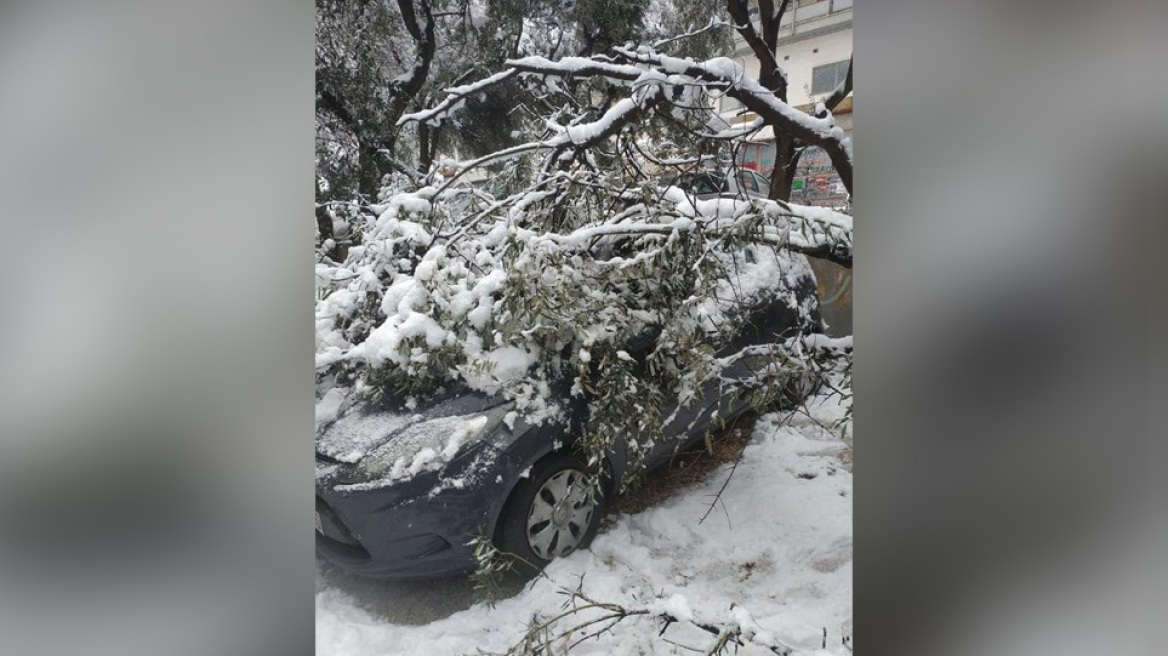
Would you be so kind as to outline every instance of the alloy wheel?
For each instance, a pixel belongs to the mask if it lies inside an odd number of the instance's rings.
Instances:
[[[596,504],[589,501],[583,473],[575,469],[564,469],[549,477],[536,493],[532,501],[526,525],[528,543],[533,552],[542,559],[548,560],[571,553],[582,541],[595,512]]]

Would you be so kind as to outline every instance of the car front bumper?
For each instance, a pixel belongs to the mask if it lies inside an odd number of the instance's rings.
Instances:
[[[471,541],[478,535],[492,536],[496,520],[509,493],[524,469],[522,462],[493,447],[481,442],[455,458],[442,470],[426,473],[393,485],[366,489],[355,486],[339,485],[327,479],[317,482],[317,508],[319,529],[316,534],[316,548],[318,555],[347,571],[364,576],[401,580],[431,578],[468,571],[475,565]]]

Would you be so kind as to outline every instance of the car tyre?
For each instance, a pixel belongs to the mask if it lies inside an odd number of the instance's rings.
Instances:
[[[589,468],[584,458],[577,454],[568,452],[554,452],[533,465],[529,474],[516,485],[504,507],[497,536],[497,546],[501,551],[518,556],[522,560],[516,565],[520,570],[529,572],[543,568],[550,560],[588,547],[598,530],[605,506],[604,493],[599,493],[591,505],[586,498],[584,478]]]

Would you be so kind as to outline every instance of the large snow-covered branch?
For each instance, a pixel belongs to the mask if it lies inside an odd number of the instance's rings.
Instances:
[[[748,0],[728,0],[727,9],[736,23],[735,28],[753,52],[760,63],[760,78],[765,86],[786,97],[786,79],[779,66],[775,57],[775,35],[777,31],[777,23],[773,24],[773,10],[766,11],[773,4],[768,0],[763,0],[766,6],[760,5],[761,23],[764,35],[759,36],[750,19]]]
[[[645,110],[661,101],[660,91],[651,87],[638,92],[633,98],[622,99],[610,108],[596,121],[567,126],[550,138],[539,142],[530,142],[492,153],[465,164],[443,184],[439,191],[444,191],[466,173],[473,169],[508,159],[530,151],[550,150],[554,153],[570,149],[579,151],[591,148],[613,136],[627,125],[637,120]]]
[[[846,268],[852,268],[853,249],[852,236],[852,217],[826,208],[783,203],[782,208],[791,216],[791,221],[786,232],[780,235],[788,244],[790,248],[807,255],[828,260]]]
[[[620,100],[611,107],[596,121],[566,127],[563,131],[547,141],[546,145],[557,148],[571,146],[580,149],[592,147],[617,133],[625,126],[638,119],[642,112],[651,107],[661,100],[660,91],[655,88],[648,88],[632,97]]]
[[[651,220],[643,205],[640,212],[624,212],[619,220],[599,225],[589,225],[565,234],[519,230],[517,235],[533,244],[553,245],[558,249],[564,248],[575,249],[588,247],[594,240],[607,237],[637,237],[651,235],[671,236],[678,233],[702,230],[708,236],[715,238],[746,230],[759,242],[830,260],[847,268],[852,265],[852,220],[850,216],[824,208],[789,204],[767,200],[716,199],[692,202],[682,193],[666,195],[679,201],[671,213],[667,208],[660,208]]]
[[[397,126],[414,121],[423,122],[436,122],[452,111],[464,100],[473,94],[483,91],[488,87],[514,77],[520,71],[510,68],[473,83],[449,88],[445,90],[447,96],[443,101],[434,107],[417,112],[403,115],[397,122]]]
[[[391,96],[389,112],[389,119],[395,121],[403,113],[407,105],[420,91],[429,75],[430,70],[436,51],[435,25],[433,19],[429,0],[398,0],[398,6],[402,16],[404,25],[416,43],[416,56],[413,65],[409,71],[391,81]],[[420,7],[422,20],[417,17]]]
[[[424,120],[456,104],[463,90],[478,91],[509,78],[516,73],[532,74],[548,77],[602,77],[618,82],[651,81],[680,86],[709,84],[721,89],[758,115],[777,130],[784,131],[805,142],[822,147],[827,152],[849,191],[852,187],[852,151],[850,139],[828,112],[823,116],[813,116],[796,109],[785,102],[773,91],[746,75],[742,67],[731,59],[722,57],[700,62],[661,54],[649,49],[633,50],[618,47],[613,50],[633,64],[624,64],[603,60],[597,57],[565,57],[555,61],[536,56],[507,60],[509,69],[469,85],[451,90],[454,94],[437,107],[411,116],[412,120]]]
[[[653,43],[653,48],[658,49],[666,45],[702,34],[719,28],[731,26],[731,24],[725,21],[712,18],[706,26],[690,32],[680,34],[667,38],[659,40]]]
[[[828,112],[823,118],[812,116],[790,106],[757,81],[745,75],[741,66],[731,59],[722,57],[701,62],[644,51],[635,51],[624,48],[613,49],[635,63],[657,67],[665,75],[682,75],[693,79],[717,84],[725,89],[726,94],[738,100],[746,107],[761,117],[777,131],[783,131],[803,141],[824,148],[850,194],[852,190],[852,151],[851,140]]]
[[[516,59],[507,60],[505,64],[522,72],[550,76],[566,77],[570,75],[580,77],[602,76],[614,80],[635,81],[645,72],[636,66],[612,63],[591,58],[577,57],[566,57],[553,61],[540,56],[530,56]]]
[[[829,112],[834,110],[852,91],[853,83],[853,66],[854,58],[849,58],[848,67],[848,71],[845,78],[832,92],[828,98],[823,101],[824,109]],[[823,114],[817,111],[818,116]]]
[[[360,232],[341,261],[319,267],[316,323],[318,382],[354,381],[361,396],[378,399],[427,394],[451,382],[510,399],[529,424],[563,418],[567,406],[549,391],[561,379],[593,398],[585,453],[597,458],[631,436],[654,436],[663,431],[667,397],[692,398],[696,381],[741,331],[734,313],[763,298],[782,302],[797,313],[800,331],[815,330],[813,275],[802,253],[821,255],[850,267],[852,220],[839,212],[741,196],[699,200],[695,175],[667,184],[673,166],[713,176],[714,188],[735,171],[707,171],[707,165],[733,161],[744,135],[770,125],[782,136],[825,147],[850,189],[850,143],[830,115],[814,116],[796,110],[728,58],[693,61],[645,49],[621,49],[590,57],[514,57],[502,71],[468,83],[470,72],[454,81],[435,105],[421,111],[380,114],[380,128],[418,123],[417,149],[427,152],[428,129],[496,85],[521,86],[538,97],[511,112],[521,129],[509,134],[518,144],[462,163],[445,162],[412,185],[392,175]],[[429,0],[397,0],[416,48],[415,64],[425,67],[435,19]],[[731,94],[760,117],[738,129],[719,121],[709,102],[711,92]],[[799,343],[791,359],[760,352],[746,364],[792,376],[811,346]],[[660,332],[649,373],[638,372],[626,348],[647,331]],[[425,77],[416,67],[394,81],[388,103]],[[717,627],[718,640],[748,640],[738,629]],[[522,76],[553,91],[541,96],[536,85],[508,83]],[[468,184],[464,174],[481,166],[492,169]],[[632,440],[626,445],[635,452],[651,442]],[[374,142],[392,156],[393,143]]]
[[[716,58],[702,62],[664,55],[647,49],[635,51],[625,48],[614,48],[616,52],[633,64],[623,64],[591,58],[569,57],[554,61],[541,57],[528,57],[506,61],[507,65],[521,72],[545,76],[574,77],[600,76],[614,81],[627,82],[649,80],[680,86],[709,84],[739,101],[777,131],[785,132],[800,140],[824,148],[848,191],[852,192],[852,147],[850,139],[828,111],[822,116],[813,116],[796,109],[785,102],[773,91],[746,75],[741,66],[729,58]]]

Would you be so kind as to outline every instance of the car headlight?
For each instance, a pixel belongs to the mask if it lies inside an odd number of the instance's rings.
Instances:
[[[411,424],[400,430],[384,445],[360,462],[360,466],[367,474],[386,482],[408,479],[420,473],[437,470],[443,467],[468,446],[489,436],[498,428],[506,414],[511,411],[513,404],[506,403],[479,413],[436,418]]]

